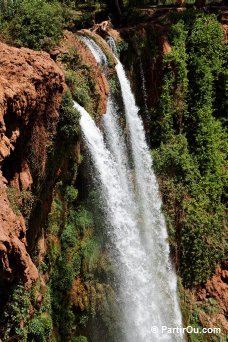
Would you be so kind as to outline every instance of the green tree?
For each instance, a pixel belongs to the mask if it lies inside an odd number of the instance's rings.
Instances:
[[[49,2],[45,0],[39,0],[35,1],[31,0],[19,0],[11,5],[11,14],[5,27],[6,31],[16,45],[27,47],[34,49],[49,49],[57,44],[62,34],[63,25],[62,8],[58,1]]]

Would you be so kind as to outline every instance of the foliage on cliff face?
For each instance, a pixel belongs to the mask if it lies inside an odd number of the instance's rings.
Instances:
[[[225,209],[223,200],[225,192],[225,156],[226,146],[225,131],[220,120],[216,116],[215,99],[218,80],[225,72],[225,46],[223,39],[222,29],[215,16],[198,14],[191,17],[183,16],[184,20],[180,20],[171,28],[169,36],[172,47],[172,51],[165,56],[163,64],[164,74],[159,113],[159,122],[161,134],[160,146],[154,153],[156,169],[161,178],[162,188],[172,234],[176,234],[172,241],[176,240],[174,248],[178,249],[178,258],[177,263],[185,285],[191,286],[206,281],[213,272],[216,265],[225,255],[225,245],[223,223]]]
[[[93,319],[100,317],[104,330],[109,334],[113,333],[112,323],[115,318],[115,293],[112,287],[105,281],[105,277],[112,272],[110,262],[106,253],[101,246],[101,242],[95,230],[94,217],[87,204],[77,200],[78,190],[72,185],[67,185],[61,182],[57,186],[55,192],[55,197],[49,217],[48,234],[48,262],[47,266],[50,277],[52,316],[55,328],[57,329],[62,340],[70,341],[75,336],[79,336],[81,331],[92,323]],[[88,202],[91,207],[91,199]],[[99,221],[97,215],[95,220]],[[112,341],[110,335],[108,340]],[[86,336],[90,333],[87,330]]]
[[[169,231],[170,241],[174,259],[183,283],[187,287],[195,287],[207,281],[226,254],[226,248],[224,224],[225,210],[225,191],[226,163],[225,156],[227,139],[223,123],[225,104],[225,99],[221,97],[219,104],[218,95],[225,92],[225,81],[221,87],[220,80],[226,78],[225,54],[226,50],[222,29],[215,16],[192,13],[190,16],[185,14],[171,28],[169,32],[169,38],[172,50],[165,55],[163,62],[163,76],[160,103],[154,125],[160,133],[160,141],[155,140],[160,146],[153,150],[154,163],[159,179]],[[180,286],[181,299],[184,323],[199,327],[206,322],[203,317],[208,315],[208,305],[213,313],[217,325],[222,326],[218,318],[220,314],[224,315],[223,310],[214,298],[197,304],[193,294],[185,290]],[[218,336],[205,336],[201,340],[206,341],[211,339],[218,340]],[[193,341],[198,340],[198,336],[190,335],[189,340]]]
[[[16,338],[16,340],[24,342],[33,340],[43,342],[47,341],[51,333],[53,328],[51,314],[51,301],[49,288],[44,288],[39,281],[32,289],[25,291],[24,286],[21,284],[15,286],[10,297],[4,312],[1,312],[0,319],[1,326],[0,333],[3,341],[7,341],[12,338]]]

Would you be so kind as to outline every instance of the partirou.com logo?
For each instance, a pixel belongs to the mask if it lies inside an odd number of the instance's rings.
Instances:
[[[156,326],[152,326],[151,328],[151,332],[155,334],[186,334],[184,333],[191,334],[219,334],[221,333],[221,329],[217,327],[202,328],[198,327],[194,327],[189,325],[190,326],[184,327],[179,327],[181,326],[174,327],[162,326],[160,327]]]

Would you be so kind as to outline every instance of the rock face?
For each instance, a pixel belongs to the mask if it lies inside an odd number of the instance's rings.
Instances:
[[[13,210],[11,209],[9,201],[7,197],[6,188],[2,174],[0,174],[0,209],[1,207],[0,216],[0,257],[1,261],[0,276],[1,280],[11,281],[15,278],[20,279],[29,286],[33,283],[32,282],[38,278],[38,272],[26,250],[26,228],[24,220],[22,216],[18,216],[14,214]]]
[[[211,279],[207,281],[206,286],[206,292],[212,296],[213,297],[217,299],[224,311],[224,312],[228,312],[228,263],[226,262],[227,263],[224,262],[223,268],[220,268],[220,267],[216,269],[215,273]],[[228,330],[228,323],[227,325],[227,332]]]
[[[58,115],[57,109],[60,101],[63,90],[63,75],[61,71],[45,52],[35,52],[28,49],[19,49],[7,46],[7,45],[0,43],[0,132],[1,136],[0,145],[0,163],[16,148],[17,141],[27,139],[27,143],[31,137],[32,133],[36,133],[36,141],[34,142],[37,147],[40,142],[43,156],[46,148],[44,145],[47,125],[57,121]],[[21,135],[23,130],[23,138]]]
[[[0,210],[0,277],[1,281],[21,280],[29,287],[38,276],[38,272],[26,250],[26,227],[25,222],[21,214],[13,211],[7,196],[7,185],[14,189],[18,193],[29,190],[33,184],[28,157],[32,155],[33,167],[40,176],[44,173],[50,136],[54,134],[56,125],[58,121],[58,109],[65,86],[63,73],[46,52],[35,52],[28,49],[19,49],[0,43]]]
[[[228,323],[226,317],[228,310],[228,265],[227,261],[223,261],[220,267],[216,268],[214,275],[208,280],[204,286],[200,287],[197,292],[197,299],[207,304],[210,298],[213,298],[217,304],[213,312],[206,312],[201,311],[199,317],[202,324],[207,327],[211,327],[218,326],[222,327],[222,332],[227,335],[228,331]]]

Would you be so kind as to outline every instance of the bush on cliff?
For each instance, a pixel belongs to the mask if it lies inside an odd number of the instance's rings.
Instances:
[[[50,3],[45,0],[39,0],[35,1],[31,0],[20,0],[10,5],[6,14],[1,17],[1,29],[9,41],[19,46],[27,47],[38,50],[43,49],[48,50],[57,44],[62,34],[63,26],[63,15],[61,6],[56,0]]]
[[[78,136],[79,132],[79,113],[73,105],[73,101],[72,96],[69,90],[64,94],[60,108],[60,128],[59,126],[60,131],[65,139],[73,140]]]

